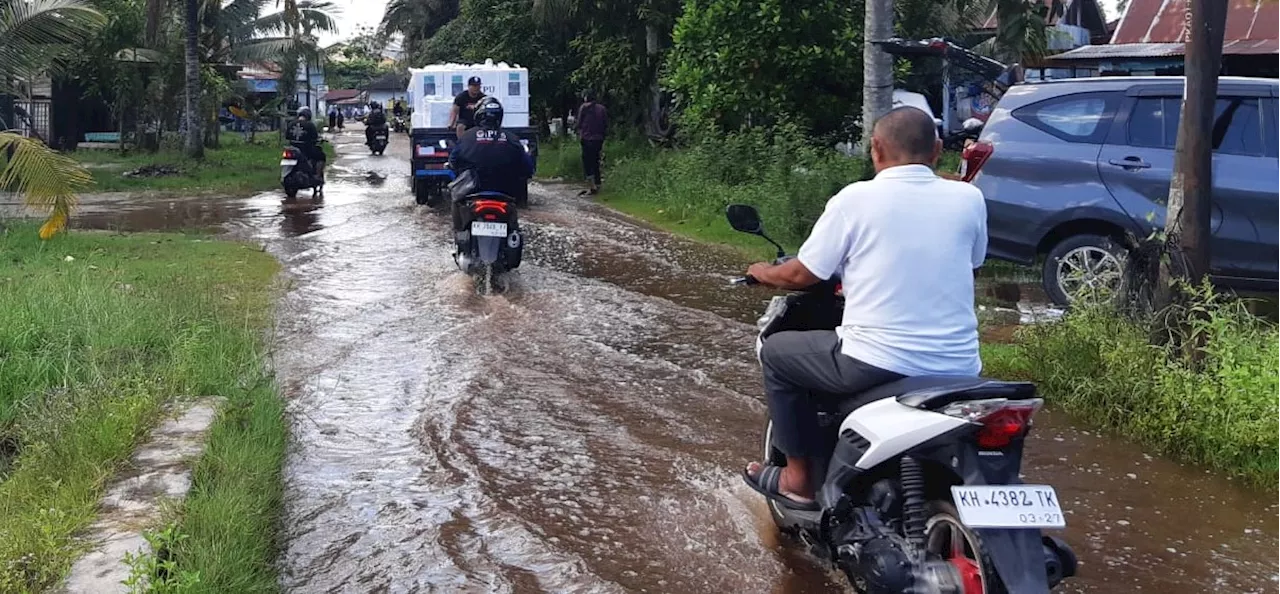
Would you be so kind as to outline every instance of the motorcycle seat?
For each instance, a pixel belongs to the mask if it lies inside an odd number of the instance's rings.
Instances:
[[[935,410],[959,401],[1004,398],[1012,400],[1023,400],[1037,397],[1036,385],[1029,382],[1009,382],[980,377],[939,375],[908,377],[873,388],[856,396],[853,401],[863,404],[887,398],[894,398],[903,405],[923,410]]]

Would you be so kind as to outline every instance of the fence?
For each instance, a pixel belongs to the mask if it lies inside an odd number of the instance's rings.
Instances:
[[[14,100],[14,122],[0,122],[4,129],[17,131],[27,137],[37,137],[47,143],[51,133],[51,101],[46,99],[30,100]]]

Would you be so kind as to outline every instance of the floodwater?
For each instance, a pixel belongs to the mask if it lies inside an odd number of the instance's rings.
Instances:
[[[262,242],[286,265],[289,287],[279,307],[275,364],[288,401],[294,435],[285,470],[287,494],[280,584],[288,592],[845,592],[840,578],[797,552],[775,532],[758,497],[739,483],[739,469],[758,454],[764,411],[751,327],[769,295],[759,290],[726,286],[743,267],[737,257],[652,230],[556,187],[538,187],[522,220],[529,229],[527,257],[507,293],[482,297],[449,258],[447,217],[413,204],[406,185],[408,143],[398,134],[386,157],[369,156],[352,131],[335,141],[341,156],[324,200],[283,201],[279,191],[216,206],[194,199],[93,220],[92,226],[129,229],[148,226],[149,210],[197,212],[197,227],[220,225],[240,237]],[[1028,447],[1026,481],[1054,484],[1069,516],[1065,537],[1081,557],[1080,575],[1060,589],[1064,592],[1276,592],[1277,508],[1275,498],[1144,453],[1136,445],[1077,427],[1050,409],[1041,413]],[[1045,312],[1017,296],[1003,311],[1034,317]],[[167,228],[191,228],[177,216],[157,219]]]

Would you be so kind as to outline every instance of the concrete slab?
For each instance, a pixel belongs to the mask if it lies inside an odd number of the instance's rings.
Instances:
[[[163,518],[163,502],[183,500],[191,485],[191,469],[203,450],[207,431],[215,418],[222,398],[210,397],[198,400],[175,412],[151,433],[147,441],[135,451],[127,468],[114,478],[100,501],[98,518],[83,537],[94,548],[75,563],[67,580],[58,592],[66,594],[126,594],[129,589],[122,584],[130,575],[130,568],[125,562],[125,554],[151,553],[143,535],[144,530],[158,527]]]

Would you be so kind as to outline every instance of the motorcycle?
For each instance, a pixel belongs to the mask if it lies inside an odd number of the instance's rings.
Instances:
[[[814,400],[823,404],[819,422],[831,455],[815,463],[810,476],[817,479],[816,510],[803,510],[773,498],[765,498],[771,517],[782,531],[799,539],[816,556],[834,564],[863,594],[1045,594],[1076,572],[1077,559],[1063,540],[1041,534],[1041,528],[1064,528],[1065,518],[1053,486],[1022,484],[1019,475],[1025,439],[1035,412],[1043,405],[1034,384],[973,377],[921,376],[906,378],[859,393]],[[773,298],[758,323],[757,355],[771,336],[781,331],[835,329],[841,322],[843,306],[839,280],[834,278],[799,292]],[[725,213],[734,230],[760,236],[777,247],[778,263],[791,259],[777,243],[767,237],[754,207],[732,204]],[[786,456],[774,446],[771,420],[764,433],[764,462],[784,466]],[[735,285],[757,285],[752,277],[733,280]]]
[[[370,149],[372,154],[377,155],[383,155],[389,143],[389,134],[387,126],[382,126],[376,127],[371,130],[371,136],[366,144]]]
[[[280,162],[281,172],[281,183],[286,195],[290,199],[295,198],[300,190],[312,189],[314,196],[318,196],[322,191],[324,182],[312,161],[308,158],[303,150],[295,144],[284,148]]]
[[[462,271],[470,275],[487,274],[491,277],[518,268],[522,260],[523,240],[518,221],[517,202],[515,198],[496,192],[475,192],[465,191],[471,177],[466,171],[449,186],[454,202],[455,231],[455,262]]]
[[[409,130],[405,118],[402,116],[395,116],[392,120],[393,131],[396,133],[405,133]]]
[[[984,122],[975,118],[968,118],[963,122],[961,130],[948,134],[943,137],[944,147],[946,150],[957,151],[961,151],[966,148],[969,144],[978,140],[984,127]]]

